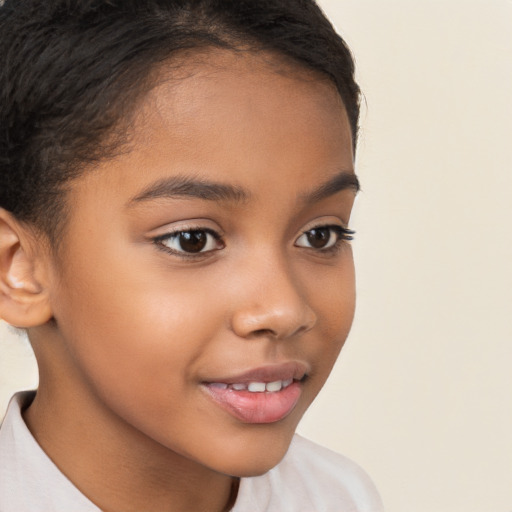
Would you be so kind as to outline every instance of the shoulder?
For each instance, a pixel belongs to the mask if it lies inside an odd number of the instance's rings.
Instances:
[[[101,512],[98,508],[92,503],[65,477],[41,448],[26,426],[22,417],[22,411],[32,400],[35,395],[34,391],[17,393],[11,400],[6,414],[0,429],[0,512],[47,512],[51,510],[71,510],[75,512]]]
[[[281,463],[264,475],[242,480],[240,506],[245,498],[254,505],[256,500],[259,508],[247,509],[269,512],[382,512],[383,508],[379,495],[373,483],[368,476],[359,466],[349,459],[296,434],[288,451]],[[245,508],[236,506],[235,511],[245,512]]]

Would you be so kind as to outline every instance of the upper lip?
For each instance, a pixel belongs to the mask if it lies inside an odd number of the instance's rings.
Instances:
[[[213,383],[214,382],[230,384],[240,383],[261,382],[265,383],[291,379],[300,380],[308,373],[309,369],[305,363],[298,361],[291,361],[283,363],[266,365],[246,370],[234,375],[225,376],[217,378],[209,379],[205,382]]]

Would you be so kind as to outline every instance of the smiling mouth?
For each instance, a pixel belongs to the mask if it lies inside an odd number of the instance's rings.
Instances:
[[[256,424],[277,422],[283,419],[293,411],[302,394],[304,383],[307,379],[307,366],[297,363],[287,363],[282,365],[269,366],[255,369],[234,377],[203,382],[202,386],[215,404],[236,419],[244,423],[252,423]]]

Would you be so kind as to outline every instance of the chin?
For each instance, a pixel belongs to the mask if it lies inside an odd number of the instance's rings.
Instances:
[[[259,435],[243,437],[230,443],[219,452],[219,457],[215,465],[217,471],[231,476],[246,477],[260,476],[279,464],[285,455],[290,445],[294,432],[283,434],[265,432],[264,436],[260,430]]]
[[[232,476],[244,478],[247,477],[255,477],[260,476],[266,473],[280,463],[286,452],[286,451],[278,456],[275,455],[257,460],[236,461],[228,467],[226,467],[222,473]]]

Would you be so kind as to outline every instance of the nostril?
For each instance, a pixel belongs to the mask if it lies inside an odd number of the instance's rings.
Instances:
[[[271,329],[260,329],[253,331],[253,333],[252,333],[254,337],[264,337],[266,336],[277,337],[277,333]]]
[[[300,335],[310,330],[310,326],[308,325],[304,325],[297,329],[297,331],[293,334],[297,335]]]
[[[290,336],[294,336],[301,335],[309,330],[311,327],[304,325],[297,329],[292,332],[281,333],[272,329],[264,328],[266,329],[257,329],[252,332],[250,337],[254,338],[263,337],[269,337],[278,339],[281,338],[285,338]]]

